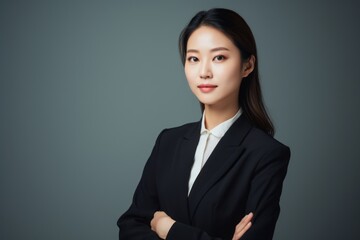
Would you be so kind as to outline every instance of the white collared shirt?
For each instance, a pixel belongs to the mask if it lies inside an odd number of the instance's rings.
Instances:
[[[205,127],[205,111],[204,111],[201,124],[200,137],[195,154],[194,159],[194,163],[192,168],[188,185],[188,194],[189,194],[194,183],[196,179],[202,168],[208,159],[210,155],[218,143],[228,130],[231,126],[240,116],[242,112],[240,108],[239,111],[231,118],[221,123],[215,127],[211,130],[207,130]]]

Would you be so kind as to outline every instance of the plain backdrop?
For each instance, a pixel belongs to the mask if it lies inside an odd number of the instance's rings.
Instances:
[[[360,189],[359,185],[360,163],[360,93],[359,65],[360,47],[360,5],[358,1],[213,1],[182,1],[8,1],[0,1],[0,240],[29,239],[39,240],[117,239],[118,231],[116,224],[118,218],[128,207],[144,166],[159,132],[163,129],[199,120],[201,116],[199,104],[188,88],[178,53],[177,44],[179,33],[196,12],[214,7],[232,8],[244,17],[252,29],[258,45],[260,74],[265,102],[276,127],[276,138],[290,147],[292,154],[281,200],[281,212],[274,238],[279,240],[330,239],[360,239]]]

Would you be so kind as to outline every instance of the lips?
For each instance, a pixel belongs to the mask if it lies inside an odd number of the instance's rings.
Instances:
[[[207,93],[213,91],[217,86],[218,85],[206,84],[201,84],[197,86],[200,90],[201,91],[205,93]]]

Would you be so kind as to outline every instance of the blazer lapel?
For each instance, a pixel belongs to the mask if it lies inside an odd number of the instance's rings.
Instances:
[[[189,211],[188,206],[188,183],[192,166],[194,161],[194,157],[196,149],[200,136],[200,128],[201,124],[199,121],[193,128],[189,129],[180,141],[175,152],[175,158],[172,165],[171,169],[173,184],[173,188],[172,195],[173,201],[177,203],[176,209],[177,216],[177,220],[186,223],[190,223]]]
[[[190,216],[190,220],[192,219],[201,200],[206,193],[228,170],[238,159],[238,154],[236,154],[240,144],[251,128],[251,124],[250,124],[245,116],[241,115],[239,118],[230,128],[225,134],[215,148],[207,161],[200,172],[195,181],[188,198],[189,210]],[[194,156],[195,150],[192,153],[192,159]],[[195,148],[196,150],[197,143],[195,143]],[[189,177],[188,175],[186,181]]]

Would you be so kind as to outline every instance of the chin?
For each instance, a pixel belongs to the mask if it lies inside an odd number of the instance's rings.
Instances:
[[[216,105],[216,102],[210,101],[203,101],[199,100],[199,102],[203,104],[208,106],[212,106]]]

